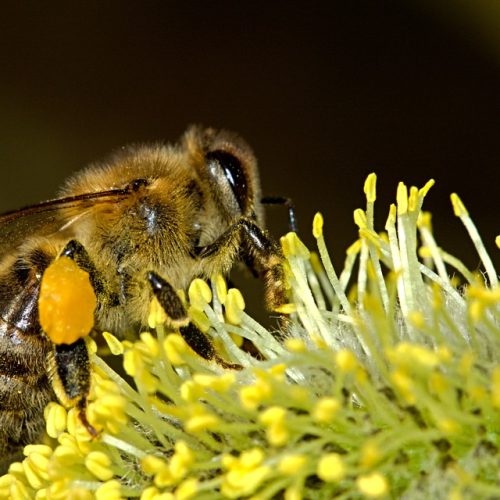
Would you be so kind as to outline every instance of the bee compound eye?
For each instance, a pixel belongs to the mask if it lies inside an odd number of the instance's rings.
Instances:
[[[223,150],[215,150],[207,153],[206,158],[208,164],[216,162],[221,169],[226,180],[234,194],[240,208],[243,213],[245,209],[247,202],[248,187],[247,180],[240,161],[235,155]]]

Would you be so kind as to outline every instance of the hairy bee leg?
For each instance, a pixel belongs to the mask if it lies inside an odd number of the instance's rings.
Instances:
[[[97,436],[97,430],[87,421],[86,412],[87,399],[90,388],[90,362],[87,348],[83,339],[80,339],[71,344],[59,344],[54,346],[52,356],[53,370],[51,370],[51,379],[54,391],[61,402],[66,406],[73,406],[77,408],[80,421],[87,430],[93,437]]]
[[[287,302],[287,297],[283,265],[284,257],[278,244],[269,238],[255,222],[248,218],[242,217],[215,241],[209,245],[195,250],[199,258],[209,258],[228,246],[242,244],[242,256],[246,264],[263,278],[266,292],[266,303],[269,309],[274,310]]]
[[[283,206],[287,209],[288,213],[288,223],[290,231],[298,233],[297,225],[297,221],[295,211],[295,207],[293,202],[291,198],[278,196],[269,196],[261,198],[261,203],[265,205],[278,205]]]
[[[84,246],[77,240],[73,239],[68,242],[62,251],[60,255],[68,257],[75,261],[80,268],[88,273],[93,288],[97,298],[100,303],[105,303],[111,306],[118,305],[119,301],[118,295],[110,290],[105,286],[105,282],[100,273],[97,269]]]
[[[203,358],[207,360],[213,360],[223,367],[230,369],[242,369],[241,365],[227,362],[218,355],[209,339],[192,323],[179,297],[171,285],[157,274],[153,272],[148,272],[147,277],[155,296],[169,318],[171,322],[172,326],[179,328],[180,333],[190,348]]]

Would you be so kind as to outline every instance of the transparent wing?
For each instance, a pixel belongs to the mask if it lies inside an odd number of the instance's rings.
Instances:
[[[130,192],[125,189],[116,189],[92,193],[88,193],[51,200],[29,206],[0,215],[0,257],[16,249],[30,236],[47,236],[65,229],[78,219],[91,212],[93,208],[104,205],[114,205],[129,196]]]

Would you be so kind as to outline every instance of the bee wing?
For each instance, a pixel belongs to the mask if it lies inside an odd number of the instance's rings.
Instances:
[[[109,204],[117,203],[129,195],[129,191],[125,189],[115,189],[93,193],[88,193],[51,200],[29,206],[0,215],[0,257],[20,246],[29,236],[47,236],[65,229],[74,221],[83,216],[94,207]]]

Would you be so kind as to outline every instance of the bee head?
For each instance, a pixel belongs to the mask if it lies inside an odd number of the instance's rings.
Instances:
[[[261,193],[256,159],[251,149],[246,142],[237,135],[227,131],[219,131],[211,128],[205,129],[197,127],[190,127],[184,137],[184,145],[191,155],[199,176],[210,186],[212,198],[213,196],[220,212],[225,213],[229,219],[233,220],[243,215],[254,218],[260,223],[263,224],[263,212],[260,201]]]

